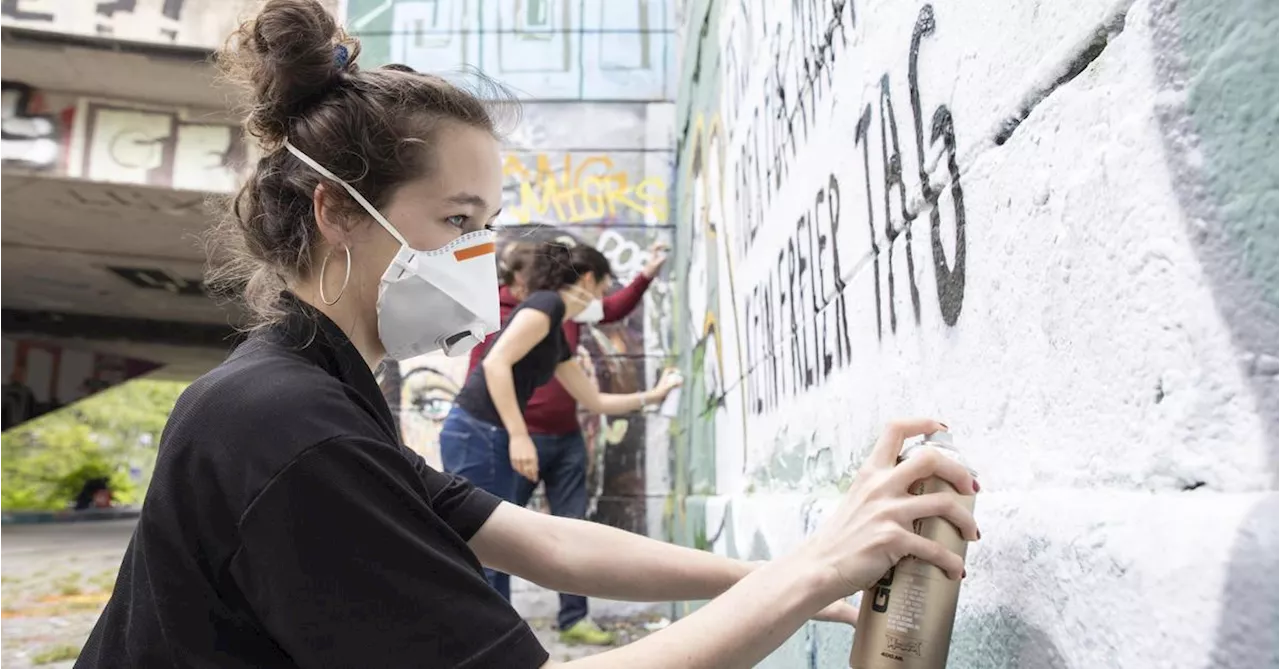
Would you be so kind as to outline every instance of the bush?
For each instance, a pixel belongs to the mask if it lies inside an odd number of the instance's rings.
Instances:
[[[154,466],[156,450],[165,422],[185,384],[165,381],[135,380],[101,392],[5,432],[0,438],[0,505],[5,511],[65,509],[75,498],[87,480],[107,477],[117,503],[140,503]],[[131,474],[136,468],[142,474],[136,482]]]

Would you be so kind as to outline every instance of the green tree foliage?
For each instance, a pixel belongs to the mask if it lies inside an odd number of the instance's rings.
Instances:
[[[108,477],[117,503],[140,503],[154,467],[156,451],[164,425],[185,383],[148,380],[135,380],[106,390],[0,434],[0,505],[7,511],[65,509],[88,479]],[[136,480],[130,474],[131,468],[142,472],[141,480]]]

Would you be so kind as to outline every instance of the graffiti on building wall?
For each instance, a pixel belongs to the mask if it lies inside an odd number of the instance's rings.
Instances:
[[[6,22],[49,28],[61,28],[70,32],[84,31],[97,36],[124,38],[148,37],[154,40],[176,41],[185,0],[124,0],[98,1],[92,13],[80,4],[45,0],[4,0],[1,12]]]
[[[38,91],[23,83],[5,81],[3,85],[3,113],[0,156],[5,164],[40,170],[47,170],[56,167],[62,154],[61,140],[63,133],[63,122],[54,114],[42,113],[37,99]]]
[[[236,25],[242,11],[253,4],[252,0],[87,0],[80,2],[61,0],[2,0],[0,12],[4,25],[123,40],[179,44],[187,46],[216,47]]]
[[[247,166],[246,143],[239,126],[225,123],[206,123],[193,120],[184,110],[151,109],[85,100],[77,107],[76,134],[73,139],[73,157],[79,156],[69,167],[70,175],[96,181],[169,187],[173,189],[216,192],[231,192],[241,180]]]
[[[543,152],[533,155],[511,153],[504,159],[504,174],[509,201],[508,215],[517,222],[595,223],[604,221],[635,220],[667,223],[667,185],[662,177],[635,175],[617,166],[613,156],[606,154],[578,156],[568,153],[555,158]]]
[[[26,339],[12,339],[5,337],[3,344],[3,431],[100,391],[157,369],[159,365],[147,361],[68,348],[56,344]]]
[[[608,99],[661,100],[674,98],[674,82],[671,72],[675,57],[674,24],[675,3],[668,0],[618,0],[609,4],[571,0],[478,0],[471,2],[436,0],[349,0],[346,4],[346,23],[363,42],[362,61],[369,66],[398,61],[420,70],[450,73],[470,65],[510,86],[518,95],[535,99]]]
[[[205,112],[124,101],[55,96],[55,102],[45,103],[43,93],[21,83],[5,81],[4,86],[3,164],[53,172],[63,176],[104,182],[165,187],[180,191],[230,192],[242,181],[254,148],[237,124],[205,121]],[[184,207],[192,202],[200,207],[200,198],[180,198]]]

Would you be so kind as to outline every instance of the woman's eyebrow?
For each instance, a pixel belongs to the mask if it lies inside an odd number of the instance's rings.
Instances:
[[[485,199],[477,195],[464,192],[460,192],[446,198],[446,202],[454,204],[472,205],[484,209],[488,209],[488,205]]]

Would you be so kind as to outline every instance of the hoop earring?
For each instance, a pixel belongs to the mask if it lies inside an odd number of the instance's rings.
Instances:
[[[319,280],[320,280],[319,292],[321,301],[328,306],[336,304],[344,293],[350,279],[351,263],[351,255],[349,246],[344,246],[344,250],[346,255],[346,268],[343,282],[338,294],[335,298],[331,301],[326,298],[324,288],[327,263],[332,254],[332,251],[326,255],[322,263]]]

